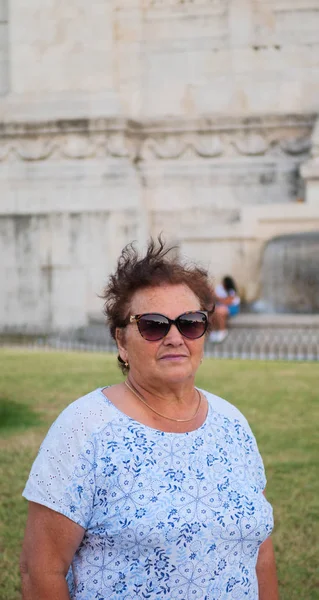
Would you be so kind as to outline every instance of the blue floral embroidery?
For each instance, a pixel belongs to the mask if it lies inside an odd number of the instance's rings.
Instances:
[[[196,431],[184,434],[167,434],[144,426],[123,415],[110,404],[99,389],[73,404],[58,419],[51,429],[33,466],[24,494],[28,499],[42,503],[64,514],[84,527],[85,534],[67,578],[71,600],[143,600],[147,599],[214,600],[258,600],[258,590],[255,569],[259,545],[270,535],[273,524],[271,507],[262,494],[265,483],[264,469],[254,438],[245,420],[235,408],[227,408],[225,401],[207,394],[210,406],[206,422]]]

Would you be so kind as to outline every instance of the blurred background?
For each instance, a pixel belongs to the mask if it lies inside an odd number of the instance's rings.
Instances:
[[[34,0],[0,0],[0,347],[0,600],[21,600],[18,563],[27,509],[21,495],[32,461],[48,428],[65,405],[94,388],[123,380],[113,353],[115,349],[104,323],[99,295],[124,245],[134,240],[142,250],[149,236],[162,232],[167,242],[176,244],[179,255],[200,262],[210,272],[216,287],[225,275],[235,278],[241,301],[240,314],[229,319],[229,335],[220,344],[206,340],[206,359],[199,370],[198,385],[228,399],[242,410],[256,434],[268,477],[267,496],[275,508],[275,541],[281,600],[318,600],[318,547],[319,504],[318,453],[319,267],[319,0]]]
[[[1,269],[0,330],[7,335],[21,332],[40,335],[57,333],[82,342],[98,341],[103,317],[98,296],[124,244],[136,240],[141,249],[149,236],[163,232],[166,241],[176,244],[181,255],[207,266],[216,284],[226,273],[235,278],[242,302],[242,314],[234,320],[232,349],[236,331],[249,354],[260,328],[288,337],[286,354],[292,351],[294,337],[303,343],[310,357],[318,357],[319,296],[319,0],[100,0],[91,4],[84,0],[31,0],[0,0],[0,251]]]

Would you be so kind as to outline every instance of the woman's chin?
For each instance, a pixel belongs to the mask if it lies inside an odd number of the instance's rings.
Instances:
[[[177,382],[179,381],[183,381],[194,375],[194,370],[191,364],[186,362],[179,361],[173,362],[175,361],[170,361],[160,365],[160,370],[161,376],[164,380],[169,381],[173,381]]]

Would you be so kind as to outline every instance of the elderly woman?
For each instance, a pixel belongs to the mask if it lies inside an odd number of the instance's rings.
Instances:
[[[68,406],[53,424],[34,463],[24,493],[29,502],[29,511],[21,561],[23,600],[122,600],[145,599],[215,600],[278,600],[274,555],[270,536],[273,524],[272,509],[264,495],[265,479],[263,464],[251,429],[242,414],[226,401],[194,386],[195,376],[203,356],[205,334],[209,329],[213,293],[204,270],[167,259],[167,251],[159,239],[159,246],[151,241],[145,256],[140,258],[131,245],[124,249],[104,294],[106,312],[111,332],[117,343],[119,363],[126,377],[123,383],[98,388]]]

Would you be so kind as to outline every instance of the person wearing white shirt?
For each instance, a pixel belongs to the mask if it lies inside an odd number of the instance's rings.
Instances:
[[[216,305],[214,315],[214,323],[215,329],[210,333],[209,340],[214,343],[219,343],[224,341],[228,334],[227,325],[228,318],[237,315],[240,309],[240,298],[237,292],[236,285],[233,278],[229,276],[225,276],[222,281],[222,283],[216,286],[215,293]]]

